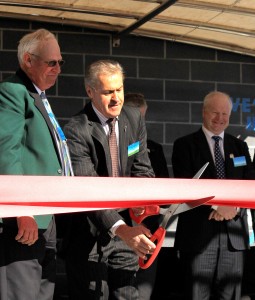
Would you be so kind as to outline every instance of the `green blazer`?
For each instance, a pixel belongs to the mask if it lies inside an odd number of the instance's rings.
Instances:
[[[62,167],[61,153],[57,141],[55,132],[44,106],[33,84],[23,71],[19,69],[14,76],[10,77],[0,84],[0,118],[1,122],[0,131],[0,174],[15,175],[36,175],[61,176],[63,172]],[[42,218],[36,217],[37,221]]]

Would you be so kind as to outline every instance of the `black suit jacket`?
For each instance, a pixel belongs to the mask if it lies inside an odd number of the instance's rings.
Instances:
[[[160,178],[169,178],[169,174],[167,164],[162,145],[152,140],[148,139],[147,141],[147,145],[149,157],[153,170],[155,174],[155,177]],[[156,216],[151,216],[146,218],[143,222],[144,225],[150,229],[153,234],[158,228],[160,224],[163,219],[163,215],[158,215]],[[167,205],[165,206],[161,206],[164,207],[168,207]]]
[[[216,178],[216,171],[213,159],[205,136],[202,129],[196,132],[178,139],[174,143],[172,157],[173,172],[176,178],[192,178],[197,171],[207,162],[210,163],[199,180]],[[217,226],[216,222],[207,220],[211,210],[210,206],[205,205],[179,215],[176,233],[175,248],[185,251],[202,251],[209,241],[214,237]],[[225,166],[227,179],[254,179],[254,170],[252,166],[247,144],[233,136],[225,133],[224,139]],[[242,208],[239,217],[229,221],[225,221],[230,242],[233,248],[239,250],[243,250],[249,248],[249,242],[247,218],[247,210]],[[246,162],[246,166],[235,167],[233,161],[233,157],[238,157],[245,156]]]
[[[64,131],[67,139],[73,166],[75,176],[98,176],[107,177],[112,175],[110,153],[108,139],[100,122],[90,103],[88,103],[83,110],[78,115],[74,116],[64,128]],[[119,117],[119,150],[121,169],[123,177],[154,177],[154,173],[149,160],[147,148],[147,134],[144,119],[141,117],[139,109],[131,107],[123,107]],[[117,210],[112,209],[81,213],[79,214],[74,214],[73,223],[74,231],[77,236],[86,234],[95,236],[107,233],[114,223],[123,218],[127,223],[131,225],[128,209],[120,214]],[[139,152],[128,157],[128,146],[139,141]],[[114,178],[113,180],[112,190],[114,194]]]
[[[147,145],[149,154],[149,158],[153,169],[155,174],[155,177],[160,178],[169,178],[169,174],[167,164],[162,145],[152,140],[147,140]]]

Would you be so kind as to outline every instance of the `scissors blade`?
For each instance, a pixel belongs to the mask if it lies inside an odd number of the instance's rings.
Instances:
[[[189,210],[205,203],[210,200],[214,198],[214,196],[209,196],[211,197],[207,197],[199,199],[194,200],[190,200],[189,203],[175,204],[171,205],[168,210],[162,222],[160,227],[156,230],[150,239],[153,242],[157,241],[156,246],[156,248],[153,254],[145,261],[144,259],[140,258],[139,259],[139,266],[143,269],[149,268],[157,256],[162,246],[166,233],[166,226],[170,217],[175,214],[184,212],[185,211]]]
[[[160,213],[164,215],[169,211],[171,212],[169,213],[167,214],[173,216],[171,215],[179,214],[178,210],[180,209],[181,210],[185,205],[182,206],[182,204],[173,204],[168,208],[160,208]],[[199,179],[207,167],[209,163],[208,161],[207,163],[205,163],[199,171],[194,175],[193,179]],[[200,205],[202,204],[197,204],[199,205],[193,206],[195,207]],[[199,201],[200,199],[196,200],[193,201]],[[188,210],[192,208],[190,208],[185,209]],[[178,207],[181,206],[181,208]],[[203,197],[202,199],[204,199]],[[207,202],[206,200],[205,202]]]
[[[194,175],[193,179],[199,179],[203,173],[204,171],[207,167],[209,163],[208,161],[206,164],[204,164],[202,168]]]
[[[189,210],[199,206],[205,203],[215,197],[213,196],[208,196],[210,197],[200,198],[202,199],[197,199],[190,201],[188,202],[190,203],[183,203],[179,205],[175,208],[175,211],[171,214],[174,215],[179,214],[181,213]],[[193,179],[199,179],[207,167],[209,163],[208,161],[207,163],[205,163],[199,171],[194,175]]]
[[[192,209],[202,205],[209,201],[210,200],[214,198],[214,196],[208,196],[208,197],[192,200],[188,201],[187,203],[183,203],[179,204],[177,208],[175,210],[172,215],[174,215],[179,214]]]

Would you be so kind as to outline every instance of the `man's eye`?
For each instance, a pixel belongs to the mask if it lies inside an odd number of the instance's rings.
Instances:
[[[104,91],[102,94],[106,96],[111,95],[115,92],[118,93],[122,92],[123,88],[119,88],[121,89],[114,90]]]
[[[113,91],[107,91],[103,92],[104,95],[108,95],[113,94]]]

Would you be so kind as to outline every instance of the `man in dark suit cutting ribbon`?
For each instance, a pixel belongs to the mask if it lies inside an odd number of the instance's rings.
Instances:
[[[75,176],[95,176],[112,177],[115,173],[122,177],[154,177],[154,173],[149,160],[146,141],[147,137],[145,122],[138,109],[130,107],[123,107],[124,99],[124,74],[122,66],[117,61],[101,60],[91,64],[86,70],[85,82],[86,92],[91,100],[79,114],[73,117],[64,129],[67,137]],[[141,226],[132,227],[128,209],[120,210],[100,210],[92,212],[73,214],[70,233],[65,243],[67,247],[65,260],[70,292],[70,298],[74,300],[87,299],[117,300],[122,299],[139,300],[138,291],[136,285],[136,273],[138,269],[138,257],[145,258],[145,254],[152,253],[156,245],[149,240],[151,234],[148,228]],[[108,139],[110,132],[109,120],[115,119],[115,132],[117,140],[117,170],[113,171],[116,164],[112,164],[112,159]],[[115,178],[112,178],[112,193],[114,193]]]

